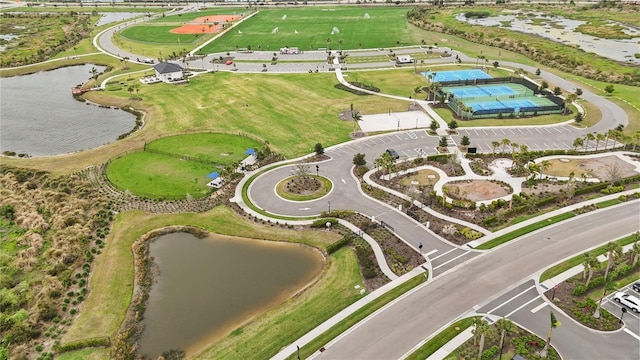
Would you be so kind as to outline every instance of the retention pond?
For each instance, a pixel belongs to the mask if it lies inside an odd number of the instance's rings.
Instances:
[[[254,317],[283,302],[314,281],[324,267],[324,257],[316,249],[303,245],[215,235],[200,239],[191,234],[180,232],[160,236],[151,243],[150,251],[159,272],[151,290],[143,321],[145,327],[139,341],[139,353],[154,358],[171,350],[184,350],[187,355],[195,354],[211,343],[238,328]]]

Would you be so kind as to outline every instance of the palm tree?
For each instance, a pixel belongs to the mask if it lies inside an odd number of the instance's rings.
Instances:
[[[539,164],[532,161],[528,164],[528,168],[530,172],[532,175],[531,180],[535,180],[537,176],[535,175],[541,173],[540,164]]]
[[[352,119],[354,123],[354,130],[353,130],[355,133],[356,129],[357,123],[362,120],[362,116],[359,111],[353,111],[352,114]]]
[[[634,241],[634,242],[631,247],[630,252],[633,256],[632,261],[631,268],[634,268],[638,261],[640,253],[640,231],[633,233]]]
[[[545,346],[541,352],[540,353],[541,356],[545,358],[548,356],[548,349],[551,342],[552,330],[557,327],[561,325],[561,323],[557,320],[553,311],[550,311],[550,327],[547,339]]]
[[[574,151],[578,151],[577,150],[578,147],[582,147],[584,144],[584,139],[582,138],[576,138],[573,142]]]
[[[606,135],[604,134],[599,133],[597,134],[596,135],[596,146],[595,150],[596,152],[598,151],[599,143],[606,140]],[[606,147],[606,142],[605,144],[605,149]]]
[[[479,342],[479,347],[478,360],[480,360],[482,356],[483,348],[484,348],[485,336],[490,329],[490,324],[485,320],[479,317],[479,321],[474,321],[473,326],[474,324],[474,329],[472,330],[474,337],[474,344],[479,336],[480,339]]]
[[[610,242],[604,247],[607,252],[607,264],[604,277],[606,283],[608,275],[609,269],[615,266],[615,262],[622,254],[622,248],[618,243],[614,242]]]
[[[505,338],[515,332],[516,328],[513,322],[505,318],[503,319],[499,319],[496,323],[497,328],[501,335],[499,343],[500,354],[500,358],[501,360],[503,346]]]
[[[584,256],[583,264],[584,268],[583,275],[583,279],[587,278],[586,279],[585,287],[586,286],[587,288],[592,278],[594,269],[598,264],[599,266],[599,262],[595,256],[594,256],[590,253],[585,253]]]
[[[386,171],[387,175],[396,170],[396,163],[394,157],[388,152],[386,152],[382,154],[382,166]]]
[[[505,153],[505,150],[506,146],[509,146],[511,142],[510,141],[508,138],[503,138],[505,139],[502,139],[500,144],[502,145],[502,153]]]
[[[140,100],[139,93],[141,87],[139,83],[137,83],[131,86],[136,93],[136,99],[139,100]]]
[[[518,149],[520,145],[514,142],[511,142],[510,145],[512,149],[511,154],[513,159],[514,157],[515,159],[515,154],[517,149]]]
[[[577,96],[575,93],[571,93],[567,95],[564,100],[564,113],[567,114],[569,113],[569,105],[573,103],[577,98]]]
[[[496,154],[496,149],[500,146],[500,142],[496,141],[492,141],[491,144],[492,148],[492,152],[495,157]]]
[[[487,321],[481,318],[483,317],[475,317],[473,320],[472,325],[475,329],[472,331],[474,343],[473,342],[474,346],[477,346],[479,337],[480,337],[480,333],[476,330],[481,327],[484,321],[485,322]]]
[[[589,142],[590,141],[595,140],[595,136],[592,133],[588,133],[585,137],[585,152],[588,146]]]
[[[98,70],[94,67],[92,67],[92,69],[90,71],[91,74],[93,79],[97,79],[98,75]]]
[[[632,150],[635,151],[639,141],[640,141],[640,131],[637,131],[633,134],[633,138],[634,142]]]
[[[540,175],[540,177],[542,177],[542,173],[551,166],[551,162],[548,160],[544,160],[539,163]]]
[[[132,99],[132,94],[134,91],[133,87],[131,86],[129,86],[128,89],[127,89],[130,95],[130,97],[128,98]]]

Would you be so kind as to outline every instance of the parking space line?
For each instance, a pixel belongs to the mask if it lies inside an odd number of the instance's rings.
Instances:
[[[510,313],[506,315],[505,314],[505,318],[508,318],[515,313],[523,308],[527,306],[531,303],[539,299],[540,297],[541,296],[536,296],[536,297],[527,302],[514,310]]]
[[[639,341],[640,341],[640,336],[634,333],[630,330],[627,328],[625,328],[624,331],[630,335],[635,338]]]
[[[536,307],[531,310],[532,313],[535,313],[548,305],[548,303],[547,302],[543,302],[543,303]]]
[[[522,291],[505,302],[504,302],[491,310],[486,313],[489,314],[519,297],[524,293],[534,288],[535,288],[535,284]]]

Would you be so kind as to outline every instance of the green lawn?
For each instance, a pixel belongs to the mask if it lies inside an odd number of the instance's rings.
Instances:
[[[211,180],[206,176],[213,171],[219,170],[210,165],[194,161],[188,161],[175,157],[143,151],[125,155],[111,161],[107,169],[109,180],[122,190],[129,190],[132,194],[153,199],[183,199],[189,194],[195,198],[203,197],[211,191],[206,185]]]
[[[202,54],[235,50],[236,47],[275,51],[286,46],[299,48],[303,50],[316,50],[320,48],[343,49],[372,48],[382,48],[417,44],[411,35],[405,16],[409,8],[397,7],[382,7],[368,8],[339,6],[334,8],[318,7],[310,7],[291,9],[262,9],[255,16],[239,25],[231,31],[202,49]],[[332,33],[335,27],[340,33]],[[364,18],[367,13],[370,19]]]
[[[263,146],[257,141],[247,137],[220,133],[211,133],[206,132],[200,133],[172,136],[161,138],[147,144],[146,150],[166,152],[182,156],[188,156],[199,160],[208,162],[219,165],[228,165],[234,162],[240,161],[247,157],[245,151],[250,148],[259,149]]]
[[[169,32],[181,25],[150,26],[152,25],[137,25],[139,26],[128,27],[120,32],[121,36],[127,39],[142,42],[169,44],[180,44],[184,46],[192,46],[194,42],[204,35],[200,34],[177,34]]]
[[[449,326],[412,353],[405,359],[409,360],[426,359],[470,326],[471,326],[475,317],[469,317],[457,321]]]
[[[197,18],[204,17],[210,15],[241,15],[248,11],[247,9],[238,7],[238,8],[221,7],[219,8],[209,9],[200,11],[187,13],[178,15],[171,15],[160,17],[151,21],[151,23],[155,23],[170,22],[177,23],[188,22]]]

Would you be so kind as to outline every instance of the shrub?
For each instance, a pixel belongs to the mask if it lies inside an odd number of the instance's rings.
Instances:
[[[604,189],[601,189],[600,192],[604,194],[612,194],[620,192],[624,190],[624,186],[611,186]]]
[[[331,254],[335,252],[344,246],[350,243],[351,239],[349,236],[346,236],[341,239],[327,246],[326,250],[328,254]]]
[[[574,296],[579,296],[583,294],[587,291],[587,287],[585,285],[579,284],[581,285],[577,285],[574,290],[573,293]],[[591,283],[590,284],[591,286]]]
[[[322,218],[324,219],[319,219],[314,221],[310,226],[312,228],[326,228],[326,223],[331,223],[332,227],[338,224],[338,220],[334,218]]]

